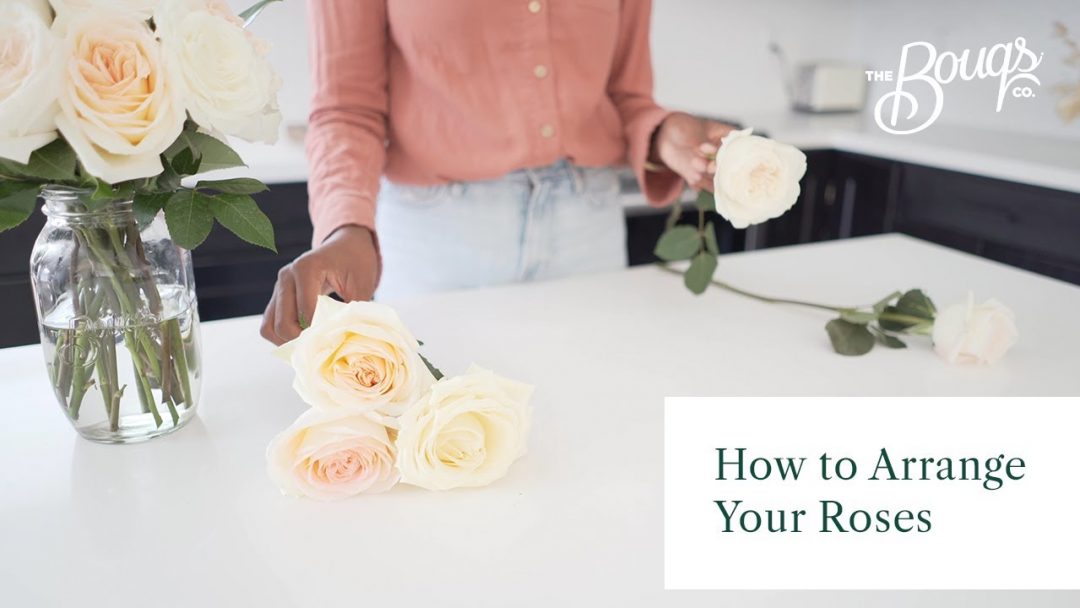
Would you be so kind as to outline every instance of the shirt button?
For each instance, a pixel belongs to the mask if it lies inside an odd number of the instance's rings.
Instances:
[[[540,132],[541,136],[547,139],[554,137],[555,133],[555,129],[553,125],[546,124],[541,127]]]
[[[534,69],[534,75],[540,79],[545,78],[548,74],[548,70],[546,66],[542,65],[537,65]]]
[[[542,3],[538,0],[532,0],[528,5],[528,10],[532,13],[539,13],[542,8]]]

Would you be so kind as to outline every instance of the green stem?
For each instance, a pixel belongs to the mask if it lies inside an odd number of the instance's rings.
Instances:
[[[799,300],[783,298],[776,298],[753,293],[733,286],[727,283],[715,279],[710,281],[711,284],[734,293],[760,301],[775,304],[785,304],[801,306],[841,313],[846,312],[853,312],[857,310],[856,308],[849,308],[832,306]],[[681,275],[681,272],[664,264],[657,265],[664,271],[672,274]]]
[[[139,357],[133,355],[132,360],[135,368],[136,382],[136,387],[140,399],[153,416],[157,427],[161,426],[163,421],[154,399],[145,371],[143,368]],[[129,351],[136,354],[137,348],[133,330],[125,330],[125,342]]]
[[[54,359],[55,379],[54,383],[60,396],[67,407],[67,399],[70,391],[72,371],[72,367],[63,353],[67,347],[68,343],[75,339],[73,330],[60,330],[58,338],[55,346]]]
[[[186,402],[189,408],[193,405],[194,398],[192,394],[190,383],[189,370],[187,363],[187,357],[178,319],[170,319],[167,323],[169,327],[170,337],[174,351],[173,356],[181,385],[183,403]]]
[[[114,391],[116,388],[109,371],[109,366],[108,362],[113,355],[108,343],[110,341],[111,335],[108,330],[101,330],[100,344],[95,365],[98,381],[98,385],[101,391],[107,416],[111,414],[111,405],[113,402]]]

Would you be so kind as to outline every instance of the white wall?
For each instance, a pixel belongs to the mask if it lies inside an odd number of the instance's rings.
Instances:
[[[739,119],[740,115],[786,111],[789,105],[782,83],[783,73],[776,58],[769,50],[769,41],[775,41],[785,50],[789,63],[826,59],[844,59],[854,55],[856,40],[851,33],[856,27],[858,0],[654,0],[653,51],[657,100],[664,104],[676,108]]]
[[[998,130],[1027,130],[1042,134],[1080,138],[1080,121],[1066,127],[1055,114],[1053,84],[1080,80],[1080,70],[1068,71],[1062,63],[1066,47],[1051,37],[1051,22],[1061,20],[1080,33],[1080,0],[654,0],[653,47],[657,99],[670,107],[735,118],[751,113],[782,112],[788,107],[778,64],[767,48],[771,39],[783,46],[791,63],[822,59],[844,59],[880,69],[896,69],[902,44],[918,40],[933,42],[940,51],[986,46],[1026,36],[1032,49],[1046,54],[1039,72],[1044,84],[1034,100],[1008,100],[1001,115],[994,113],[997,84],[990,81],[947,84],[945,110],[939,122],[975,126]],[[268,7],[253,29],[273,44],[272,58],[286,82],[280,102],[288,124],[306,123],[309,89],[304,1],[286,0]],[[229,0],[234,7],[243,8],[248,0]],[[877,85],[870,94],[875,101],[882,91]]]

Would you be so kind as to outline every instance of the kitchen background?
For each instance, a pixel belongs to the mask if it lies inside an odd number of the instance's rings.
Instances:
[[[996,81],[960,82],[947,86],[945,110],[937,124],[952,124],[1080,139],[1080,120],[1066,127],[1053,110],[1057,100],[1051,85],[1080,81],[1080,67],[1065,66],[1066,46],[1053,36],[1053,22],[1062,21],[1080,34],[1080,2],[1069,0],[654,0],[653,47],[656,98],[665,105],[689,111],[736,117],[786,112],[788,105],[777,60],[768,49],[773,40],[784,48],[791,63],[825,60],[840,60],[865,65],[870,69],[896,69],[902,44],[922,40],[933,43],[939,51],[973,49],[1026,36],[1029,47],[1046,55],[1038,71],[1043,83],[1042,96],[1008,105],[1001,115],[994,112]],[[286,0],[265,10],[254,29],[273,44],[272,59],[286,82],[280,101],[287,123],[303,124],[307,119],[308,89],[305,7],[301,0]],[[870,100],[876,100],[887,85],[881,82],[870,90]],[[247,0],[229,0],[236,7],[248,4]]]
[[[1080,285],[1080,116],[1068,123],[1057,110],[1060,86],[1080,87],[1080,64],[1066,65],[1070,50],[1055,33],[1054,21],[1066,23],[1076,39],[1080,33],[1080,3],[1076,0],[786,0],[654,0],[653,53],[657,100],[669,107],[740,122],[805,149],[810,166],[796,208],[781,218],[742,232],[718,222],[718,240],[727,252],[899,231]],[[237,145],[252,173],[273,186],[261,201],[276,225],[279,251],[276,255],[249,246],[217,229],[194,256],[201,314],[204,320],[262,312],[279,268],[309,247],[311,230],[306,211],[306,169],[302,142],[309,97],[305,10],[302,0],[286,0],[265,10],[253,29],[273,44],[272,59],[282,77],[283,137],[277,146]],[[995,112],[997,79],[947,84],[943,115],[928,130],[913,136],[886,135],[875,126],[869,113],[814,115],[794,113],[784,84],[795,65],[816,62],[840,62],[878,70],[897,70],[901,46],[914,41],[932,42],[939,51],[972,51],[1021,37],[1044,59],[1037,72],[1042,84],[1031,99],[1006,98],[1002,113]],[[0,328],[0,347],[38,341],[25,262],[44,218],[37,217],[0,242],[0,301],[17,321]],[[631,263],[647,263],[667,212],[645,207],[631,177],[624,180]],[[892,83],[873,83],[866,100],[870,108]],[[788,67],[784,71],[772,45],[782,48]],[[250,1],[229,0],[239,10]]]

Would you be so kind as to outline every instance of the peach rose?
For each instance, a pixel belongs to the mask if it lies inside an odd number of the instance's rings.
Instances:
[[[318,300],[311,324],[298,338],[284,345],[277,351],[280,356],[290,362],[295,371],[294,389],[310,405],[323,410],[347,409],[358,411],[374,411],[386,416],[397,416],[417,399],[434,380],[419,356],[417,340],[402,323],[394,310],[387,306],[371,302],[341,303],[322,295]]]
[[[79,15],[71,20],[64,29],[63,55],[66,73],[59,97],[61,113],[57,118],[57,125],[89,173],[109,183],[154,176],[163,170],[159,157],[180,135],[186,117],[179,92],[162,61],[158,44],[147,23],[128,14],[103,10]]]
[[[333,500],[361,494],[379,493],[387,490],[397,483],[399,476],[394,466],[395,454],[391,431],[368,415],[349,412],[332,413],[311,409],[300,416],[293,425],[274,438],[267,449],[268,473],[285,495],[304,496],[320,500]]]

